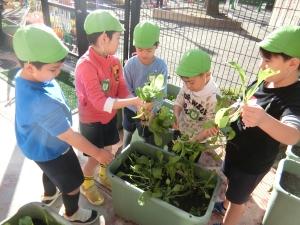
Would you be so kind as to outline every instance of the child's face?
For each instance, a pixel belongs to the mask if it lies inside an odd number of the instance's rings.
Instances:
[[[157,47],[156,45],[151,46],[153,47],[147,48],[142,48],[136,47],[136,52],[138,56],[138,57],[141,62],[142,63],[147,66],[152,64],[155,58],[154,53],[155,55],[155,49],[156,51]]]
[[[275,83],[279,83],[285,79],[290,72],[290,60],[288,60],[284,61],[283,57],[279,55],[277,57],[267,58],[260,52],[260,59],[261,57],[260,65],[260,69],[264,70],[268,68],[270,68],[275,71],[280,71],[280,73],[270,77],[265,80],[270,83],[270,82]]]
[[[40,69],[37,69],[36,67],[29,63],[25,66],[25,69],[28,74],[27,78],[33,81],[42,82],[49,81],[57,77],[60,73],[60,68],[62,64],[62,62],[57,62],[55,63],[47,64],[43,65]]]
[[[114,34],[113,32],[112,39],[109,39],[108,37],[105,39],[104,48],[105,53],[109,55],[114,55],[117,51],[118,47],[120,43],[120,40],[121,32],[115,32]]]
[[[188,89],[189,89],[194,92],[198,92],[198,91],[202,90],[209,80],[210,78],[210,72],[207,72],[207,73],[200,75],[199,75],[192,77],[181,77],[181,78],[184,82]]]

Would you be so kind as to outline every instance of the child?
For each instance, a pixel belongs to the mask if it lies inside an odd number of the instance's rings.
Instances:
[[[241,117],[246,129],[240,128],[237,122],[232,123],[232,127],[236,133],[234,139],[227,143],[225,159],[222,166],[222,169],[228,180],[228,184],[226,192],[226,197],[224,201],[216,203],[213,212],[225,217],[222,224],[227,225],[234,225],[239,221],[243,214],[246,202],[255,188],[272,166],[279,151],[279,144],[293,145],[297,143],[300,138],[300,100],[299,102],[300,90],[299,74],[300,66],[300,26],[283,26],[274,31],[259,43],[261,60],[260,65],[260,69],[264,70],[270,68],[279,73],[266,79],[259,87],[251,100],[252,104],[243,104]],[[253,87],[257,81],[256,81],[248,87]],[[253,99],[257,101],[253,105]]]
[[[124,75],[128,89],[135,97],[136,95],[135,91],[137,87],[143,87],[147,83],[148,83],[155,77],[160,74],[164,75],[165,94],[167,90],[167,78],[168,74],[167,67],[166,63],[161,59],[155,56],[155,52],[159,45],[159,40],[160,30],[156,23],[148,21],[143,21],[145,22],[141,22],[135,27],[133,35],[133,44],[136,48],[137,55],[129,59],[125,65],[124,70]],[[124,108],[123,129],[124,127],[123,140],[123,150],[130,144],[134,131],[138,129],[139,136],[143,138],[145,142],[149,143],[152,132],[149,131],[147,127],[143,127],[141,124],[141,119],[133,119],[137,114],[137,108],[133,106]],[[159,107],[159,106],[152,111],[152,117]],[[156,102],[160,105],[163,102]]]
[[[176,122],[173,126],[174,130],[179,130],[181,134],[191,136],[191,141],[199,140],[199,142],[204,142],[209,135],[216,135],[217,130],[213,128],[206,130],[201,127],[206,121],[214,121],[215,111],[215,107],[217,103],[216,95],[221,95],[219,88],[213,79],[210,71],[211,65],[211,60],[209,56],[206,52],[196,49],[193,50],[190,50],[183,55],[175,72],[180,76],[184,83],[184,84],[178,95],[174,104],[174,114],[176,118]],[[200,156],[200,155],[196,158],[195,162],[197,162]],[[178,132],[175,132],[175,139],[178,134]]]
[[[54,79],[60,72],[60,67],[64,59],[68,55],[68,50],[59,39],[51,28],[41,24],[35,24],[19,28],[13,38],[14,50],[22,66],[22,70],[17,73],[15,81],[15,96],[16,104],[15,127],[16,136],[18,145],[26,157],[32,160],[42,169],[43,173],[44,196],[41,201],[50,207],[61,193],[65,209],[63,215],[66,219],[75,223],[88,224],[95,222],[98,218],[97,211],[84,209],[78,206],[79,194],[79,188],[83,181],[83,174],[77,157],[72,146],[81,151],[94,156],[100,163],[107,164],[113,160],[113,155],[108,151],[104,149],[100,149],[90,143],[80,134],[72,130],[71,126],[72,122],[72,118],[70,109],[67,105],[63,94],[58,84]]]
[[[124,29],[117,18],[109,12],[101,10],[95,10],[88,15],[85,21],[84,26],[90,46],[88,50],[78,61],[75,72],[76,92],[79,102],[78,106],[80,123],[80,133],[96,146],[100,148],[105,148],[112,152],[112,145],[119,143],[119,135],[117,127],[117,119],[116,110],[129,105],[142,105],[142,101],[138,98],[131,95],[126,86],[122,73],[122,67],[118,58],[113,56],[116,52],[119,45],[119,40],[121,33]],[[103,203],[104,199],[100,194],[94,183],[94,176],[96,168],[99,164],[97,160],[93,157],[86,155],[89,159],[83,168],[84,178],[84,182],[80,190],[92,204],[99,205]],[[109,184],[105,174],[106,166],[101,164],[99,172],[100,181],[109,188]]]

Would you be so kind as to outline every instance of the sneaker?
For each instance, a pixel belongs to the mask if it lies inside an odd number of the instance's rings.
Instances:
[[[83,185],[80,188],[80,192],[86,197],[91,204],[96,205],[100,205],[104,202],[104,198],[99,192],[96,186],[94,185],[87,189],[85,189]]]
[[[212,213],[214,213],[222,217],[224,217],[226,212],[226,209],[224,209],[223,204],[223,202],[216,202],[212,211]]]
[[[73,223],[72,224],[76,225],[87,224],[91,224],[95,223],[99,216],[98,212],[94,210],[84,209],[79,206],[78,210],[71,216],[67,216],[65,212],[62,213],[62,216],[69,221]]]
[[[42,203],[48,206],[51,206],[61,194],[60,190],[56,188],[56,193],[52,196],[48,196],[42,195],[41,200]]]

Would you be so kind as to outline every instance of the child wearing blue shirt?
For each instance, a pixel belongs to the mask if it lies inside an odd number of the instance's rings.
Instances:
[[[59,75],[61,66],[63,61],[68,54],[68,50],[56,35],[52,29],[42,24],[35,24],[19,28],[13,38],[13,44],[15,53],[20,61],[22,68],[17,74],[15,80],[15,97],[16,103],[15,130],[17,142],[20,149],[26,157],[34,161],[43,170],[43,177],[44,195],[41,201],[48,206],[52,205],[61,193],[65,211],[62,211],[63,217],[75,224],[90,224],[96,222],[99,216],[98,211],[85,209],[78,206],[79,196],[79,189],[84,179],[80,164],[72,146],[81,151],[92,156],[105,166],[113,160],[113,154],[104,149],[100,149],[93,145],[81,135],[72,129],[72,117],[70,109],[66,103],[65,97],[58,84],[54,79]]]
[[[133,37],[133,44],[136,48],[137,55],[129,59],[126,63],[124,69],[124,77],[129,91],[136,97],[135,91],[137,87],[142,87],[149,82],[158,75],[161,74],[164,76],[165,94],[167,90],[167,80],[168,72],[166,63],[161,59],[155,56],[155,52],[159,45],[159,39],[160,31],[159,27],[154,23],[149,21],[141,22],[135,27]],[[123,150],[131,142],[132,136],[135,130],[138,129],[139,136],[143,138],[145,142],[149,143],[149,139],[152,134],[147,127],[142,127],[140,119],[133,119],[137,114],[138,109],[134,106],[129,106],[124,108],[123,129],[124,127],[123,146]],[[157,106],[152,112],[152,116],[157,110]],[[160,101],[158,104],[162,104]]]

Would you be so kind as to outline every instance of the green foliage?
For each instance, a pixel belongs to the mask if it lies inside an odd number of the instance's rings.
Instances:
[[[181,135],[177,140],[173,140],[174,146],[173,144],[172,151],[173,151],[182,157],[186,157],[189,161],[194,162],[198,155],[202,152],[208,149],[215,149],[220,146],[214,145],[216,146],[208,146],[204,143],[201,143],[197,140],[194,142],[189,141],[191,137],[189,135],[185,134],[186,135]]]
[[[152,80],[150,84],[147,84],[143,87],[138,87],[135,92],[137,96],[138,97],[143,101],[149,103],[155,101],[153,100],[163,99],[165,96],[164,87],[165,89],[164,82],[164,78],[162,74],[159,74],[156,78]],[[141,112],[138,116],[133,117],[134,119],[139,118],[144,115],[146,111],[143,108]],[[146,116],[146,120],[148,120],[150,115],[150,111]]]
[[[171,102],[175,102],[176,98],[176,96],[168,94],[167,93],[166,99],[170,100]]]
[[[223,98],[230,101],[237,101],[241,94],[240,90],[239,90],[235,88],[227,87],[227,86],[223,88],[220,88],[222,94],[222,98]]]
[[[176,118],[168,107],[162,106],[160,109],[160,110],[154,117],[151,121],[148,127],[151,132],[153,132],[154,136],[154,140],[156,145],[160,146],[162,143],[162,138],[161,134],[163,133],[167,133],[169,132],[169,128],[171,128],[173,123],[176,121]]]
[[[208,142],[210,144],[214,144],[217,142],[224,143],[224,137],[228,141],[234,138],[235,134],[234,130],[230,126],[232,122],[236,121],[240,117],[241,109],[239,105],[237,107],[229,106],[228,105],[231,99],[226,95],[221,97],[217,95],[217,100],[218,102],[215,108],[216,113],[214,122],[210,121],[205,123],[202,128],[208,129],[214,127],[218,127],[219,131],[215,137],[211,138]],[[233,62],[228,62],[228,64],[234,67],[239,73],[240,78],[242,87],[241,89],[243,101],[244,103],[248,102],[257,90],[260,84],[267,78],[271,76],[275,75],[279,73],[279,71],[276,72],[269,68],[268,69],[259,71],[258,76],[258,80],[255,86],[251,87],[246,93],[245,76],[245,72],[237,63]],[[216,159],[218,159],[222,156],[219,154]]]
[[[165,160],[162,151],[156,151],[156,159],[150,157],[142,154],[135,153],[131,153],[127,160],[123,164],[125,167],[130,168],[130,172],[126,174],[123,172],[119,172],[115,175],[119,177],[126,177],[130,179],[130,183],[144,190],[138,198],[138,203],[141,205],[145,205],[148,199],[151,197],[159,198],[178,207],[179,205],[175,198],[187,196],[187,195],[191,194],[191,190],[195,190],[198,192],[203,194],[206,198],[211,198],[207,191],[210,189],[214,189],[216,184],[216,172],[214,169],[210,174],[196,173],[195,170],[195,164],[185,158],[178,156],[170,156]],[[197,209],[193,208],[190,213],[200,210]]]
[[[31,217],[27,216],[20,218],[19,221],[19,225],[34,225],[33,221],[32,221]]]
[[[136,88],[136,95],[142,100],[146,102],[152,102],[157,99],[162,99],[165,95],[164,90],[163,92],[164,86],[164,78],[162,74],[159,74],[156,78],[151,81],[150,85],[145,85],[145,86],[141,88],[141,87]]]

